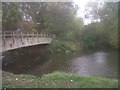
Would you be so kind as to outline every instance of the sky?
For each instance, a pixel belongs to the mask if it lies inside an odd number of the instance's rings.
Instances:
[[[79,6],[78,15],[79,16],[83,18],[85,26],[86,25],[92,22],[91,21],[91,20],[87,18],[87,19],[84,18],[85,12],[84,13],[85,7],[85,5],[90,2],[97,2],[95,1],[99,2],[103,1],[102,2],[105,0],[74,0],[75,4],[77,4]]]
[[[74,0],[75,4],[77,4],[79,6],[78,15],[79,16],[83,18],[84,22],[84,24],[89,24],[91,21],[87,19],[84,18],[84,16],[85,12],[84,14],[85,6],[90,0]]]

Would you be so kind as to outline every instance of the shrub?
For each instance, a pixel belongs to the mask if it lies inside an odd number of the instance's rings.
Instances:
[[[63,41],[57,40],[53,42],[49,45],[48,50],[51,52],[63,52],[67,54],[67,53],[71,53],[75,51],[77,51],[76,47],[74,43],[69,41]]]

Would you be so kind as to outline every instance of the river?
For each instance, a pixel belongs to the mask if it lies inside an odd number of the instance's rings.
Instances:
[[[20,73],[36,75],[42,75],[48,73],[50,73],[56,71],[70,72],[77,73],[81,75],[88,76],[94,76],[105,77],[114,78],[118,78],[118,52],[116,51],[111,51],[99,50],[86,52],[78,54],[72,55],[58,54],[54,54],[46,53],[45,49],[44,51],[45,52],[41,53],[43,51],[39,50],[39,52],[35,51],[33,51],[37,49],[35,49],[33,50],[28,52],[24,54],[19,57],[15,57],[14,55],[10,54],[11,52],[8,54],[7,55],[9,56],[4,55],[3,61],[6,61],[4,62],[3,63],[3,70],[6,71],[14,73]],[[9,60],[10,62],[7,61]],[[44,49],[46,48],[42,48]]]

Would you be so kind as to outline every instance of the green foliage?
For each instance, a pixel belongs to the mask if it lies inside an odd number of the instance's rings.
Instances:
[[[32,32],[37,32],[37,27],[36,23],[32,22],[34,21],[27,22],[23,21],[24,22],[19,23],[19,25],[21,29],[22,32],[29,32],[27,31]],[[29,26],[28,27],[28,25],[29,25]]]
[[[2,26],[3,30],[11,30],[9,29],[14,30],[15,30],[17,26],[18,21],[22,19],[22,15],[20,11],[19,10],[18,5],[17,7],[17,3],[11,3],[13,2],[9,3],[3,2],[2,5],[2,13],[3,11],[2,20]]]
[[[92,23],[88,25],[85,26],[83,32],[82,30],[82,34],[80,40],[81,43],[83,48],[100,48],[105,46],[105,44],[106,46],[108,42],[106,42],[107,40],[106,36],[106,32],[102,30],[102,26],[100,22],[95,22],[97,23]]]
[[[117,3],[111,2],[112,3],[108,2],[110,3],[105,3],[105,4],[102,10],[101,11],[102,14],[104,11],[104,16],[107,15],[107,17],[105,17],[104,22],[103,20],[104,25],[103,29],[107,29],[105,30],[109,33],[107,34],[108,40],[108,42],[112,47],[117,48],[118,48],[118,3],[116,2]]]
[[[77,29],[81,30],[79,29],[83,28],[83,22],[81,18],[76,17],[77,6],[76,6],[71,2],[61,2],[63,3],[58,2],[54,3],[48,2],[44,2],[36,3],[31,2],[27,3],[23,3],[31,6],[29,7],[31,8],[26,7],[25,9],[24,5],[21,6],[23,6],[22,10],[24,11],[27,10],[27,12],[24,12],[30,15],[35,23],[39,23],[38,26],[38,32],[45,32],[49,33],[54,34],[58,37],[62,37],[60,36],[63,35],[63,34],[71,31],[75,31]]]
[[[82,39],[85,46],[90,46],[88,45],[96,47],[100,45],[103,47],[106,45],[107,45],[113,48],[118,48],[118,9],[117,11],[118,7],[118,3],[110,2],[104,2],[104,4],[100,4],[96,2],[94,3],[89,3],[87,8],[90,8],[91,8],[91,11],[89,11],[89,9],[88,10],[89,13],[86,15],[90,16],[89,15],[91,16],[89,18],[93,19],[93,21],[98,19],[101,21],[99,22],[94,22],[91,24],[87,25],[85,29],[87,28],[87,30],[90,30],[86,32],[86,35],[84,31],[83,35],[84,33],[83,37],[84,35],[85,39]]]
[[[118,80],[106,78],[94,77],[81,76],[77,74],[71,73],[59,72],[55,72],[48,74],[44,74],[41,78],[38,76],[28,75],[22,74],[18,75],[6,72],[2,72],[3,79],[2,86],[3,84],[3,88],[117,88],[118,86]]]
[[[88,48],[102,47],[106,46],[110,46],[114,48],[118,48],[118,17],[118,13],[117,11],[118,3],[111,2],[111,3],[104,2],[104,4],[100,4],[99,2],[90,2],[86,8],[87,13],[86,16],[87,16],[93,20],[93,23],[92,23],[88,25],[84,25],[82,18],[76,16],[78,8],[73,2],[57,2],[53,3],[49,2],[21,2],[19,3],[3,3],[2,7],[3,9],[3,28],[4,30],[11,29],[15,29],[18,24],[18,20],[21,23],[19,24],[23,31],[41,32],[53,34],[56,36],[56,41],[55,41],[49,46],[49,50],[53,52],[55,51],[70,52],[75,51],[79,48],[81,47]],[[31,20],[29,22],[26,20],[20,21],[21,17],[25,17]],[[99,22],[95,22],[95,20],[99,20],[97,19],[101,20]]]
[[[97,36],[95,32],[94,34],[94,32],[90,30],[86,30],[86,32],[85,30],[82,36],[81,40],[84,44],[84,47],[87,48],[94,47],[96,43],[96,38]]]
[[[71,53],[78,50],[73,42],[67,41],[63,41],[57,40],[55,41],[49,45],[48,50],[51,52],[63,52],[67,54]]]

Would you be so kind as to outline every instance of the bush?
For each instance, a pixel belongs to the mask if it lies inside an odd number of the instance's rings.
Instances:
[[[97,46],[96,45],[96,40],[97,36],[95,32],[92,30],[85,30],[82,34],[81,40],[83,44],[84,49],[85,48],[89,48]]]
[[[70,53],[77,51],[77,49],[74,43],[69,41],[63,41],[57,40],[55,41],[49,45],[48,50],[51,52],[63,52],[67,54]]]

